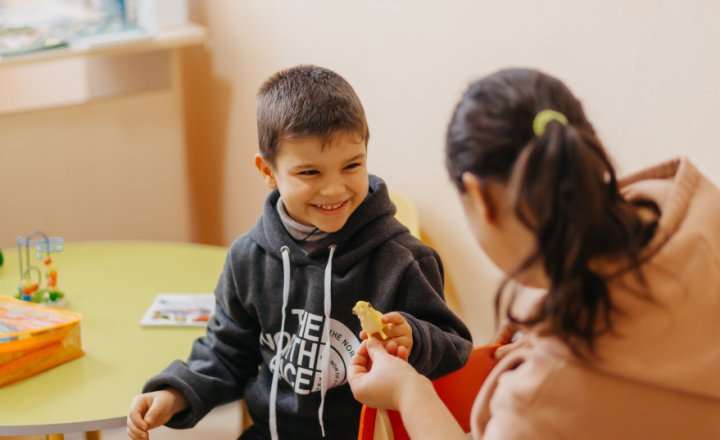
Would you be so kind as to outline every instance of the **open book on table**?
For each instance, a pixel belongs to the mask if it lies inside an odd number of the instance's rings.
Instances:
[[[157,295],[141,320],[141,325],[146,326],[206,326],[214,311],[215,305],[215,296],[211,293],[163,293]]]

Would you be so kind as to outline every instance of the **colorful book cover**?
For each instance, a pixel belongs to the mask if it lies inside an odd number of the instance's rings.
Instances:
[[[0,297],[0,387],[13,382],[23,379],[81,356],[84,354],[81,343],[80,321],[82,317],[77,313],[61,310],[8,297]]]
[[[8,342],[19,338],[33,335],[37,333],[44,332],[67,325],[79,322],[81,316],[72,312],[60,310],[44,306],[7,297],[0,297],[0,342]]]

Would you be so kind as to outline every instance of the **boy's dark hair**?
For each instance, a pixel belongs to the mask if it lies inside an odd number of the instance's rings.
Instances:
[[[259,145],[262,157],[273,166],[278,150],[278,145],[282,139],[295,139],[307,136],[319,136],[327,139],[340,132],[347,131],[357,133],[366,144],[369,139],[369,131],[362,104],[350,84],[343,78],[334,72],[324,68],[312,65],[300,65],[276,73],[266,81],[259,89],[256,103]]]
[[[575,352],[581,344],[593,351],[596,336],[613,329],[611,314],[616,308],[607,288],[608,274],[599,273],[593,263],[605,258],[629,262],[626,269],[638,269],[641,250],[653,236],[657,221],[644,221],[638,212],[638,204],[657,212],[650,203],[629,203],[619,192],[614,168],[592,126],[586,117],[581,104],[564,84],[557,79],[533,69],[505,69],[471,84],[455,110],[448,129],[446,144],[446,166],[452,180],[461,192],[465,190],[462,180],[463,173],[469,172],[478,177],[482,184],[490,179],[509,184],[514,212],[535,236],[536,249],[502,284],[496,297],[496,314],[508,279],[539,261],[550,282],[547,293],[533,316],[523,322],[507,311],[511,322],[528,324],[547,323],[549,332],[565,340]],[[533,128],[534,118],[545,109],[561,113],[568,121],[552,120],[537,135]]]

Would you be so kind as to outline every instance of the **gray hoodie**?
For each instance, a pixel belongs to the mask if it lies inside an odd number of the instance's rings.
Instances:
[[[412,236],[394,217],[395,210],[383,181],[370,175],[370,192],[342,229],[318,241],[307,252],[286,232],[275,208],[280,193],[274,191],[267,198],[263,215],[253,229],[232,244],[216,292],[216,311],[209,324],[206,335],[195,342],[187,362],[176,361],[160,374],[146,382],[144,392],[172,387],[180,391],[189,402],[189,409],[177,414],[166,424],[172,428],[193,427],[209,410],[220,404],[243,398],[256,425],[268,433],[276,428],[280,438],[319,438],[350,439],[357,437],[360,404],[355,401],[347,384],[347,367],[359,344],[360,323],[350,310],[358,300],[366,300],[381,312],[400,311],[413,329],[413,345],[409,361],[420,373],[435,378],[456,370],[465,363],[472,345],[468,329],[449,309],[443,299],[443,270],[438,254]],[[275,375],[273,370],[278,358],[281,366]]]

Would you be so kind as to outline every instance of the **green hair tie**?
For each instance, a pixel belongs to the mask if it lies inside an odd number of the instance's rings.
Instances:
[[[566,125],[569,123],[565,115],[557,111],[549,109],[545,109],[537,113],[534,119],[533,124],[533,130],[536,136],[541,136],[544,134],[546,126],[549,122],[554,121],[560,122],[561,124]]]

